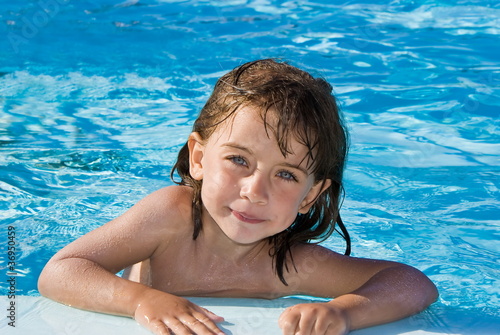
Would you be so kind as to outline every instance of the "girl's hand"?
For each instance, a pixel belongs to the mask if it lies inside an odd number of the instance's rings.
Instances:
[[[343,335],[348,333],[349,329],[349,320],[346,313],[341,309],[328,303],[303,303],[287,308],[281,315],[278,322],[280,327],[285,335]]]
[[[189,335],[193,334],[202,335],[223,335],[224,333],[217,327],[215,323],[224,321],[223,318],[183,298],[162,292],[153,290],[141,299],[135,311],[134,318],[137,322],[157,335]]]

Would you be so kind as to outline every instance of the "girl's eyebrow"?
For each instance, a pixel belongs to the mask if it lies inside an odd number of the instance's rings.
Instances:
[[[249,148],[240,145],[232,142],[229,142],[222,145],[224,147],[228,147],[238,149],[246,152],[249,154],[253,155],[253,151]],[[299,170],[307,176],[310,174],[308,170],[299,165],[294,164],[286,162],[284,162],[279,165]]]
[[[222,145],[224,147],[229,147],[241,150],[246,152],[250,154],[253,154],[253,151],[249,148],[242,146],[232,142],[229,142]]]
[[[286,163],[282,163],[281,165],[295,169],[299,170],[300,171],[305,175],[308,176],[310,174],[309,171],[308,171],[302,167],[302,166],[289,163],[285,162]]]

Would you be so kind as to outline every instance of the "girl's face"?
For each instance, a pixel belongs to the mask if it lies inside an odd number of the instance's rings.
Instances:
[[[221,124],[208,140],[203,141],[197,133],[192,133],[188,142],[190,151],[190,172],[193,178],[203,181],[201,194],[204,207],[203,220],[213,220],[230,240],[242,244],[252,244],[287,229],[294,221],[298,212],[305,213],[309,210],[317,196],[331,184],[329,180],[323,185],[315,182],[314,177],[308,168],[307,148],[294,139],[290,141],[292,153],[284,157],[271,131],[266,132],[263,121],[257,109],[248,106],[240,108],[233,117]],[[272,120],[267,124],[268,130],[273,128]]]

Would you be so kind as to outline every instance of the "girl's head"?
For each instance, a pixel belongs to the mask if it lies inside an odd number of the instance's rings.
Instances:
[[[289,228],[269,238],[272,247],[271,252],[274,257],[276,270],[281,280],[285,283],[283,269],[287,269],[286,256],[293,244],[326,239],[335,229],[335,221],[339,223],[347,241],[348,237],[340,220],[339,211],[343,171],[347,153],[347,134],[342,122],[335,99],[331,93],[332,88],[325,80],[313,77],[307,73],[287,64],[268,59],[247,63],[236,68],[219,79],[212,94],[194,124],[193,129],[203,141],[207,141],[219,127],[225,127],[236,113],[245,106],[259,111],[267,134],[275,138],[283,156],[292,154],[291,145],[293,139],[307,147],[306,161],[314,176],[315,182],[325,185],[331,182],[331,186],[321,193],[307,213],[297,215]],[[194,230],[193,238],[197,237],[202,227],[201,217],[202,209],[201,188],[203,182],[192,177],[189,171],[189,151],[187,143],[181,150],[172,172],[177,172],[181,178],[179,184],[191,186],[194,191],[193,208]]]

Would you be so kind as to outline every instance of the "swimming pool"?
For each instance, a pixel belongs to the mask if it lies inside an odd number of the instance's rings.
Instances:
[[[351,130],[351,149],[346,174],[346,193],[342,214],[353,239],[353,255],[402,261],[423,270],[437,285],[441,294],[438,302],[431,307],[435,315],[457,319],[467,315],[477,322],[500,322],[499,169],[500,64],[494,45],[498,45],[500,8],[496,1],[397,1],[386,4],[373,1],[347,1],[333,5],[328,0],[301,3],[292,1],[82,1],[0,1],[0,133],[0,230],[3,246],[8,244],[8,226],[16,228],[17,295],[37,295],[36,280],[45,262],[68,242],[110,220],[152,191],[169,184],[169,170],[215,80],[226,71],[248,60],[275,56],[328,79],[340,101]],[[324,244],[340,252],[344,245],[334,237]],[[7,256],[3,253],[0,268],[7,274]],[[2,279],[0,295],[7,295],[8,284]]]

